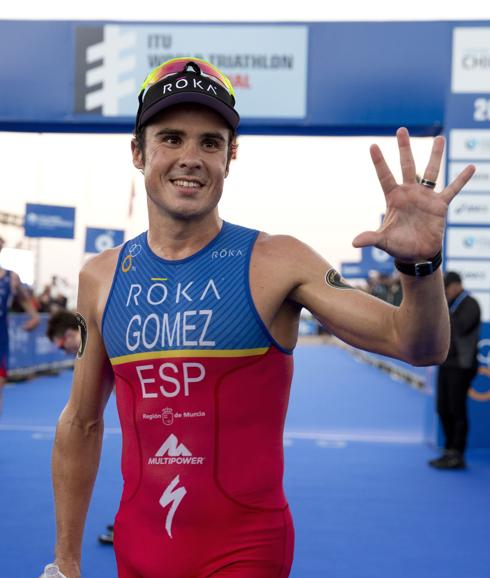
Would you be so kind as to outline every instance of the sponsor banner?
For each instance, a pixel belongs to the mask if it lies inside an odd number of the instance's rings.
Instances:
[[[75,217],[75,207],[69,207],[27,203],[26,207],[24,228],[25,226],[25,236],[30,237],[42,237],[65,238],[74,239]]]
[[[242,116],[261,118],[305,118],[306,111],[308,26],[302,25],[270,26],[236,25],[123,25],[78,26],[76,30],[76,60],[75,113],[107,116],[135,116],[139,89],[148,72],[164,61],[181,56],[195,56],[209,61],[230,77],[237,94],[237,109]]]
[[[15,374],[24,370],[33,370],[46,368],[59,362],[65,362],[74,356],[68,356],[62,351],[57,348],[46,336],[46,332],[49,314],[40,314],[40,324],[34,329],[30,331],[26,331],[23,327],[24,323],[31,317],[27,314],[10,314],[8,327],[9,335],[9,369]]]
[[[454,258],[485,259],[490,259],[490,227],[486,228],[480,227],[448,227],[446,239],[446,247],[445,251],[446,259]]]
[[[86,231],[85,250],[86,253],[99,253],[107,249],[110,249],[123,243],[125,234],[124,230],[92,228],[87,227]]]
[[[469,130],[459,129],[454,129],[450,131],[450,137],[449,158],[453,160],[490,160],[490,130],[482,129],[473,129]]]
[[[452,76],[452,81],[451,85],[453,93],[490,93],[490,27],[455,27],[453,31]]]
[[[446,262],[445,271],[455,271],[461,276],[464,287],[470,291],[477,290],[481,290],[486,291],[490,290],[490,259],[486,261],[460,260],[454,259],[448,259]]]
[[[490,225],[490,194],[486,195],[482,194],[460,194],[453,199],[449,207],[448,216],[448,224],[469,224]]]
[[[482,193],[490,193],[490,163],[480,162],[476,162],[474,163],[476,170],[475,174],[463,189],[465,193],[471,192]],[[448,165],[449,183],[466,167],[468,163],[460,162],[450,162]]]
[[[481,319],[482,323],[490,323],[490,291],[485,292],[481,291],[471,291],[472,296],[478,301],[481,308]]]
[[[360,263],[356,262],[341,262],[341,276],[346,279],[359,278],[363,278],[367,276],[367,273],[361,265]]]

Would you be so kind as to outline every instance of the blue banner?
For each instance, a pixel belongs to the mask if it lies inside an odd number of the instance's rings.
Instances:
[[[31,317],[27,314],[10,314],[8,319],[9,341],[9,375],[13,376],[68,365],[73,363],[73,356],[68,356],[62,351],[57,348],[46,336],[46,332],[49,314],[40,314],[40,323],[33,331],[26,331],[23,327],[24,323]]]
[[[107,249],[109,249],[121,244],[124,243],[125,231],[123,230],[92,228],[87,227],[86,231],[85,250],[86,253],[99,253]]]
[[[30,237],[45,237],[74,239],[75,215],[75,207],[69,207],[27,203],[26,206],[24,228],[25,226],[25,236]]]
[[[357,262],[345,262],[341,264],[341,274],[345,279],[354,278],[368,278],[370,271],[376,271],[385,275],[391,275],[394,271],[394,258],[384,251],[375,247],[370,246],[361,248],[361,261]]]

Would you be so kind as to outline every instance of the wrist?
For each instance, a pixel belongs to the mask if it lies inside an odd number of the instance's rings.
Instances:
[[[397,270],[406,275],[418,278],[430,275],[436,271],[440,266],[442,262],[442,251],[440,251],[430,259],[425,260],[413,263],[406,262],[396,259],[395,260],[395,266]]]

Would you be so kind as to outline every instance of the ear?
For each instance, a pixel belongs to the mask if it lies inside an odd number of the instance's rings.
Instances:
[[[139,147],[135,138],[132,138],[131,143],[131,147],[133,163],[134,166],[141,171],[144,169],[143,151]]]

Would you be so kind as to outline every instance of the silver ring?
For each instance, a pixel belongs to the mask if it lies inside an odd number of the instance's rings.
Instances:
[[[433,189],[435,188],[436,184],[436,182],[423,178],[420,180],[420,184],[428,188]]]

